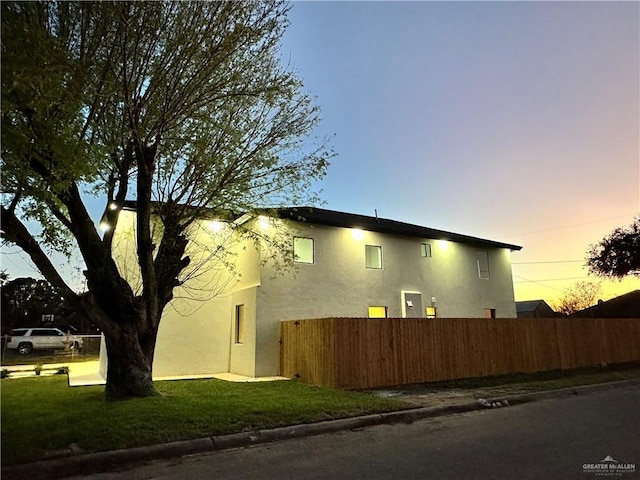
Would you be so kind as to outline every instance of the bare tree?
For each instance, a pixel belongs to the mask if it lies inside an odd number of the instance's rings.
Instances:
[[[565,290],[564,294],[556,306],[555,310],[565,315],[570,315],[578,311],[583,310],[595,304],[602,290],[602,285],[598,282],[596,283],[592,282],[580,281]]]

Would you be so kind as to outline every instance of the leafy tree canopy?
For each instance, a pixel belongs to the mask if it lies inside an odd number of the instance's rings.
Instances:
[[[47,280],[104,332],[109,358],[107,393],[114,397],[152,395],[151,366],[159,322],[165,306],[172,300],[174,288],[186,280],[185,270],[192,260],[185,254],[190,228],[205,211],[225,210],[250,212],[257,208],[316,202],[313,184],[324,175],[332,153],[325,139],[309,140],[319,120],[319,111],[297,76],[282,63],[278,44],[287,25],[287,4],[279,0],[232,2],[2,2],[2,238],[21,247]],[[121,275],[112,254],[113,234],[126,199],[134,201],[136,208],[135,242],[142,289],[134,290]],[[69,253],[75,248],[84,259],[88,293],[80,296],[67,285],[48,255],[50,250]],[[107,232],[100,234],[85,202],[91,195],[101,200]],[[34,221],[41,228],[37,232],[30,228]]]
[[[13,328],[20,326],[43,326],[49,323],[60,324],[71,324],[83,332],[88,331],[89,326],[84,318],[61,296],[59,291],[46,280],[27,277],[13,279],[0,286],[2,325],[3,332],[8,333]],[[52,316],[52,319],[48,319],[43,316]]]
[[[590,247],[586,259],[589,272],[597,276],[621,279],[627,276],[633,276],[640,277],[640,217],[637,217],[630,226],[615,229],[598,243]]]

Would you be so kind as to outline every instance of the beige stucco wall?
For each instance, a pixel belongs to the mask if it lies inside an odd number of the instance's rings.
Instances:
[[[158,376],[229,372],[249,376],[255,376],[256,354],[256,292],[260,279],[260,257],[253,240],[247,239],[240,240],[236,238],[226,245],[230,252],[227,258],[236,266],[232,273],[225,267],[210,270],[205,266],[195,279],[186,284],[193,290],[195,281],[197,290],[201,291],[202,295],[183,295],[183,288],[176,289],[176,298],[166,309],[162,319],[154,363],[154,374]],[[242,343],[236,343],[236,305],[244,305],[243,334]],[[206,230],[208,222],[202,221],[202,236],[195,236],[190,249],[199,249],[211,241]],[[210,292],[207,287],[216,285],[219,291]],[[184,328],[192,329],[193,335],[183,333]],[[194,251],[188,251],[188,255],[194,256]]]
[[[235,240],[225,242],[228,253],[227,259],[237,266],[232,273],[227,266],[210,262],[199,269],[185,285],[174,290],[174,298],[165,309],[159,328],[153,367],[154,378],[231,372],[250,376],[255,374],[255,308],[256,288],[260,278],[259,267],[259,253],[251,240]],[[114,255],[122,273],[136,291],[140,291],[140,275],[135,253],[134,212],[123,211],[120,215],[114,246]],[[192,260],[191,265],[195,266],[202,262],[210,255],[216,240],[211,231],[210,222],[202,220],[191,232],[192,241],[187,251]],[[245,304],[245,332],[243,344],[235,344],[235,308],[237,304]],[[106,362],[106,356],[102,354],[101,359]]]
[[[203,302],[187,316],[181,314],[169,305],[164,313],[159,329],[153,366],[153,378],[163,377],[197,375],[227,372],[230,352],[231,324],[228,314],[231,302],[231,296],[227,294]]]

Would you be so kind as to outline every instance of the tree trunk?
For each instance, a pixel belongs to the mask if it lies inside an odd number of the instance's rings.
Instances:
[[[108,357],[107,379],[105,394],[108,399],[119,399],[133,397],[144,397],[151,396],[156,394],[152,379],[152,366],[157,334],[157,329],[151,332],[140,334],[135,324],[117,325],[111,332],[104,332]]]

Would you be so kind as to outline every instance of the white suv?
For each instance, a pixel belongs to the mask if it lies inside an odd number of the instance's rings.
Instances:
[[[81,350],[83,343],[82,338],[72,335],[68,335],[57,328],[18,328],[13,330],[6,348],[11,349],[15,349],[20,354],[24,355],[29,353],[33,350],[56,349],[68,349]]]

